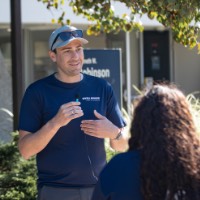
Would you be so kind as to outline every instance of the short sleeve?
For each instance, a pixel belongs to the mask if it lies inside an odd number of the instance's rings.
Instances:
[[[116,97],[111,85],[108,82],[107,87],[107,108],[106,117],[114,124],[120,128],[124,127],[125,125],[126,127],[126,124],[123,118],[122,113],[119,107],[119,105],[117,101]]]
[[[31,132],[36,132],[41,127],[42,123],[41,114],[42,116],[42,109],[41,111],[42,103],[41,98],[38,92],[33,87],[29,86],[25,92],[24,96],[22,100],[20,111],[19,120],[19,124],[18,128],[19,130],[23,130]]]

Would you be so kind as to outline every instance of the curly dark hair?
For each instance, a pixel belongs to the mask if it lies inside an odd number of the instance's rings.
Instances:
[[[174,85],[160,85],[154,85],[141,99],[136,106],[130,131],[131,131],[131,137],[129,140],[129,151],[140,149],[141,155],[141,190],[145,200],[200,200],[200,141],[194,123],[190,108],[185,95]]]

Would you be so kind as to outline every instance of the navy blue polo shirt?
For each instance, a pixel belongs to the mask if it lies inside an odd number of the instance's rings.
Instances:
[[[80,127],[81,121],[84,119],[97,119],[94,115],[94,110],[97,110],[100,114],[105,116],[114,124],[119,127],[125,126],[124,122],[111,85],[103,79],[84,74],[82,81],[75,83],[63,83],[55,78],[54,74],[35,82],[28,87],[22,101],[19,122],[19,130],[25,130],[33,133],[40,129],[47,122],[56,115],[61,105],[73,101],[78,97],[81,103],[81,107],[84,113],[84,116],[73,120],[65,126],[61,127],[45,148],[37,154],[36,158],[38,171],[38,188],[40,189],[43,185],[65,187],[81,187],[93,185],[97,182],[94,176],[98,176],[100,172],[106,163],[106,157],[104,145],[104,140],[84,134]]]
[[[133,199],[137,200],[141,200],[143,199],[141,189],[140,171],[141,163],[141,159],[140,152],[138,151],[130,151],[125,153],[121,153],[112,158],[111,160],[102,171],[100,175],[99,179],[95,187],[92,199],[90,200],[133,200]]]

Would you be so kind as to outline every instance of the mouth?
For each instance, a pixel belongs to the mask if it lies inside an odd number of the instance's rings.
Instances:
[[[80,65],[80,62],[75,62],[77,63],[70,63],[70,66],[75,67]]]

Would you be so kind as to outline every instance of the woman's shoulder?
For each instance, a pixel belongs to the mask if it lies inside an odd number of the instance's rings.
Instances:
[[[133,168],[138,168],[140,164],[140,155],[139,151],[130,151],[128,152],[120,153],[114,156],[108,163],[102,173],[103,174],[111,173],[115,173],[117,171],[123,170],[125,173],[125,170],[129,171],[130,170],[132,171]]]
[[[140,158],[140,152],[138,151],[127,151],[129,152],[120,153],[114,156],[110,161],[110,163],[121,162],[123,163],[127,161],[130,162],[135,162],[137,159],[139,162]]]
[[[120,153],[113,157],[108,163],[101,173],[99,181],[100,181],[101,188],[102,192],[106,197],[110,196],[112,200],[113,199],[124,199],[128,200],[133,198],[137,199],[141,199],[140,186],[140,155],[139,151],[129,151],[131,152]]]

